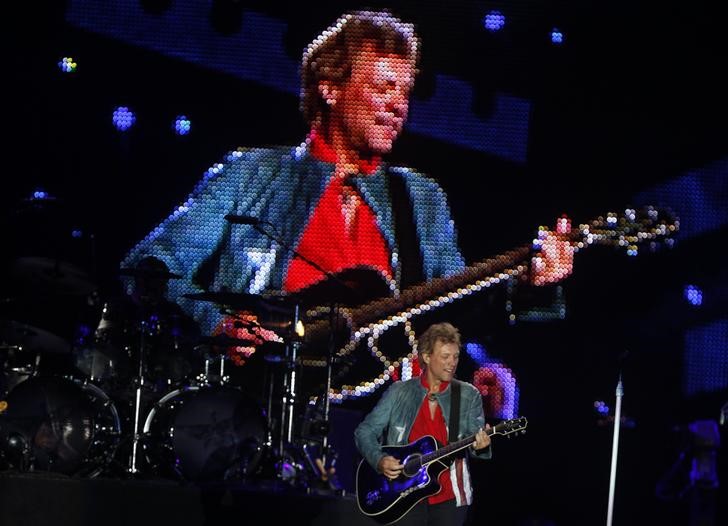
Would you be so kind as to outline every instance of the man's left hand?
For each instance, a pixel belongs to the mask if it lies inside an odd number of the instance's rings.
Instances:
[[[555,232],[541,227],[536,242],[539,247],[539,251],[532,259],[530,280],[532,284],[539,286],[558,282],[572,274],[575,249],[567,238],[571,231],[571,222],[569,218],[564,216],[557,220]]]
[[[479,430],[475,437],[475,441],[473,443],[473,449],[478,450],[485,448],[489,446],[491,442],[490,436],[486,432],[486,430],[489,430],[491,426],[487,423],[485,428]]]

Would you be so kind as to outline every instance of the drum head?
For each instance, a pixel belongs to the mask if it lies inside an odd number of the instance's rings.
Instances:
[[[203,481],[223,480],[232,476],[251,474],[257,466],[266,438],[266,425],[263,411],[249,398],[240,391],[231,387],[207,387],[199,390],[185,392],[186,398],[176,411],[173,421],[172,436],[173,449],[183,476],[189,480]]]
[[[7,397],[7,408],[2,418],[2,431],[4,435],[14,434],[17,439],[19,434],[33,456],[33,469],[71,474],[79,468],[93,440],[94,431],[93,420],[93,410],[88,399],[77,385],[62,378],[51,378],[39,377],[30,379],[17,385]]]
[[[78,473],[88,463],[91,448],[95,445],[97,423],[100,419],[98,409],[94,407],[94,399],[78,384],[71,380],[59,377],[33,377],[17,385],[6,398],[7,407],[0,417],[0,441],[8,459],[22,465],[21,470],[49,471],[71,475]],[[118,425],[118,419],[111,418],[112,423]]]

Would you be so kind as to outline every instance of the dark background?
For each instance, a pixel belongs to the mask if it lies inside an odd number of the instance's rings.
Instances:
[[[433,94],[435,74],[452,75],[473,85],[473,115],[487,120],[497,92],[531,101],[526,163],[479,151],[406,130],[392,153],[393,161],[412,166],[438,180],[448,194],[464,255],[469,263],[529,241],[540,223],[550,225],[564,212],[578,222],[634,204],[639,193],[726,158],[727,82],[723,79],[726,44],[721,19],[708,2],[693,2],[680,8],[625,2],[595,3],[530,1],[508,2],[368,2],[414,22],[423,41],[421,73],[413,98],[424,102]],[[685,392],[685,334],[693,328],[725,321],[726,266],[719,253],[725,239],[725,221],[717,227],[677,241],[675,247],[632,257],[608,248],[594,248],[578,255],[574,275],[563,284],[567,307],[566,319],[508,324],[484,297],[470,299],[447,312],[469,341],[483,343],[490,355],[511,367],[520,385],[520,413],[529,418],[529,433],[511,442],[497,440],[495,460],[474,470],[477,498],[473,516],[511,524],[594,524],[606,515],[612,429],[593,409],[597,399],[613,407],[619,356],[630,351],[623,367],[625,394],[616,501],[616,523],[685,524],[694,519],[689,497],[670,499],[656,497],[656,487],[691,440],[684,426],[697,419],[716,419],[726,397],[726,384],[697,394]],[[123,254],[184,200],[204,171],[238,145],[298,144],[307,132],[295,95],[144,48],[67,22],[68,10],[85,2],[58,2],[45,6],[24,6],[21,19],[10,21],[13,49],[6,57],[4,190],[0,196],[8,242],[3,264],[20,255],[60,256],[85,268],[98,284],[100,300],[119,292],[116,269]],[[210,29],[234,35],[249,10],[287,22],[284,44],[288,58],[298,63],[302,49],[341,13],[362,4],[272,6],[267,2],[211,2]],[[22,316],[66,336],[73,318],[94,318],[97,306],[73,298],[62,316],[54,303],[27,305]],[[134,127],[122,134],[111,125],[111,113],[119,105],[131,106],[138,117]],[[507,16],[505,28],[493,34],[483,29],[482,17],[495,8]],[[687,283],[700,285],[706,299],[699,309],[686,302],[682,294]],[[24,200],[41,188],[58,199],[39,211]],[[170,125],[179,113],[191,118],[193,131],[187,136],[175,136]],[[141,2],[146,17],[163,16],[176,2]],[[725,209],[727,173],[722,172],[711,198]],[[72,56],[80,65],[74,74],[62,74],[57,65],[62,56]],[[563,30],[566,40],[559,47],[548,40],[552,26]],[[80,239],[67,235],[73,227],[83,231]],[[375,398],[351,406],[363,411]],[[686,202],[707,197],[685,195]],[[725,371],[725,352],[718,370]]]

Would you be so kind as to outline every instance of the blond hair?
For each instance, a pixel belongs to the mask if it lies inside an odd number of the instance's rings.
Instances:
[[[423,370],[426,366],[424,359],[424,355],[433,353],[436,343],[449,344],[456,344],[459,349],[461,345],[461,340],[459,330],[451,324],[446,322],[431,325],[418,339],[418,363]]]

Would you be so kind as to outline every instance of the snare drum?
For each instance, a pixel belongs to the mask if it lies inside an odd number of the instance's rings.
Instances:
[[[144,427],[145,447],[148,462],[157,473],[163,476],[174,476],[191,481],[219,481],[252,475],[258,467],[267,439],[267,428],[265,414],[258,404],[240,390],[231,386],[204,385],[186,387],[172,391],[160,399],[147,416]]]
[[[111,461],[115,453],[121,433],[120,420],[114,404],[100,388],[86,381],[52,376],[36,376],[28,379],[14,387],[5,400],[5,410],[0,413],[0,451],[6,463],[21,471],[49,471],[68,475],[92,477],[100,474]]]

